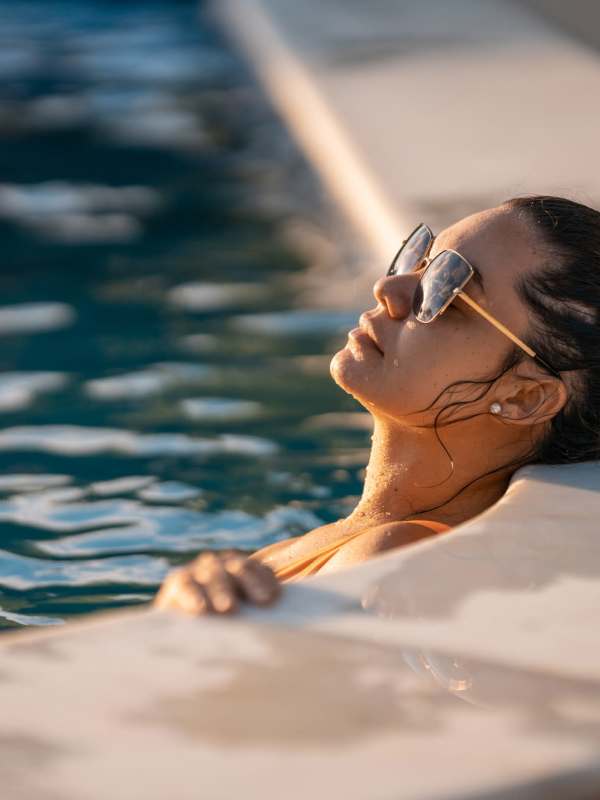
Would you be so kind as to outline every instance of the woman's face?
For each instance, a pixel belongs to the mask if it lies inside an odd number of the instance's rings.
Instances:
[[[427,408],[444,388],[455,381],[483,379],[498,372],[500,365],[513,345],[509,339],[459,298],[455,299],[441,316],[429,324],[417,323],[412,313],[412,298],[422,270],[411,274],[383,277],[375,283],[373,290],[377,306],[361,315],[358,328],[349,334],[347,344],[333,356],[330,368],[334,380],[375,415],[383,415],[409,425],[419,425],[431,423],[440,407],[449,401],[448,397],[441,396],[435,406],[419,415],[413,412]],[[527,310],[512,287],[517,276],[536,269],[540,254],[532,233],[510,210],[501,206],[466,217],[437,235],[430,252],[430,257],[447,248],[456,250],[481,271],[485,288],[483,293],[472,278],[463,290],[525,342],[528,319]],[[487,408],[494,398],[485,396],[481,409]],[[455,400],[467,400],[471,395],[457,394]]]

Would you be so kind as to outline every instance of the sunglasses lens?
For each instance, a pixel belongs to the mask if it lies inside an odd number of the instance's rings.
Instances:
[[[414,271],[419,265],[425,256],[433,238],[431,233],[425,225],[419,225],[406,241],[395,257],[387,273],[387,276],[403,274]]]
[[[420,322],[430,322],[454,297],[454,288],[462,289],[471,276],[472,272],[470,265],[456,253],[445,251],[433,259],[423,274],[414,295],[413,304],[413,314]]]

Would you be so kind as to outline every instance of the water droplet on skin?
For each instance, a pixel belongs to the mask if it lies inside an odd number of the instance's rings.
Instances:
[[[399,367],[399,363],[398,359],[394,359],[393,362],[394,367]]]

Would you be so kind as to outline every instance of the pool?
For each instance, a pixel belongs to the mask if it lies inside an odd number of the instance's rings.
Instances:
[[[370,435],[367,415],[329,379],[328,361],[357,319],[356,311],[311,304],[308,293],[299,292],[308,257],[285,236],[291,225],[326,234],[327,208],[305,165],[248,75],[200,13],[196,2],[15,4],[0,3],[0,224],[3,246],[0,310],[1,361],[0,388],[0,628],[59,624],[77,614],[149,601],[167,570],[206,548],[254,549],[337,518],[349,510],[359,491]]]

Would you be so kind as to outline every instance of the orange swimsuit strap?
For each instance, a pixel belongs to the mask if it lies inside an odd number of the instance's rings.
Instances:
[[[281,581],[287,580],[291,578],[299,578],[316,573],[340,548],[348,542],[364,533],[364,531],[361,531],[324,547],[310,556],[304,556],[286,565],[275,571],[276,577]],[[436,533],[443,533],[450,529],[450,525],[432,520],[405,520],[402,522],[416,524],[428,527]]]

